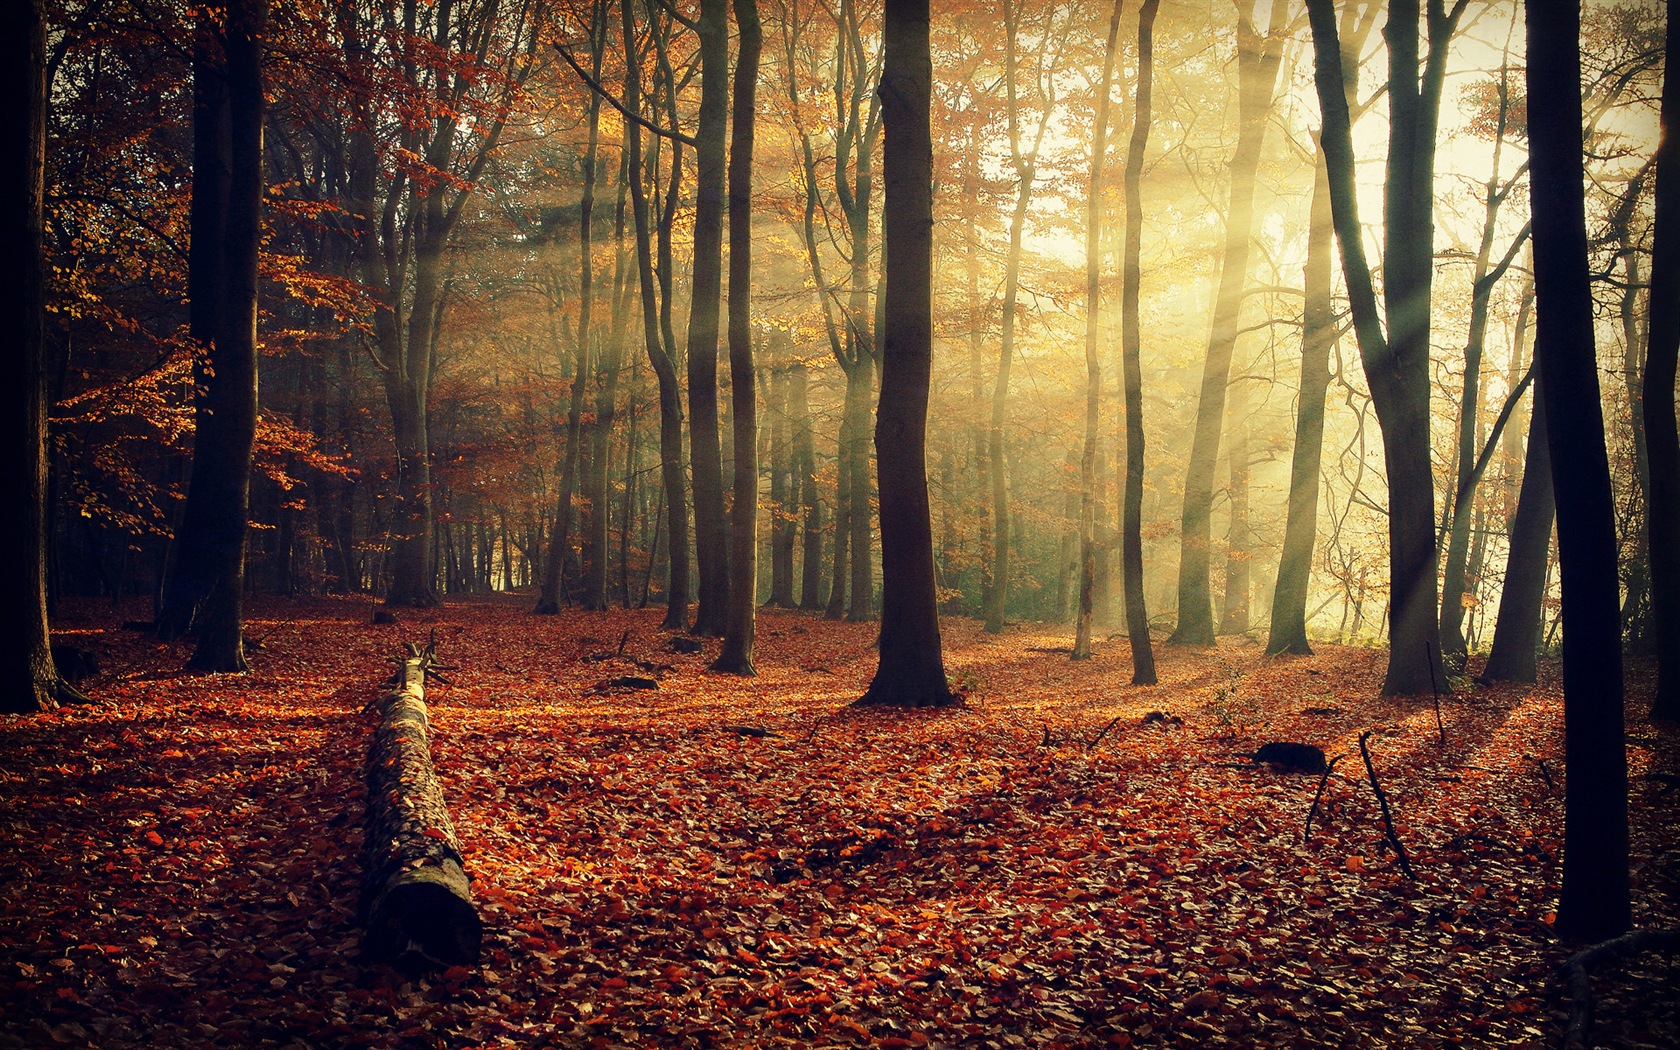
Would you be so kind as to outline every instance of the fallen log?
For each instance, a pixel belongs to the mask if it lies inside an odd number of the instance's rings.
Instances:
[[[396,673],[373,706],[380,716],[367,763],[367,828],[363,851],[364,877],[362,896],[363,950],[370,959],[416,965],[471,965],[477,963],[482,939],[481,923],[472,902],[463,858],[431,759],[429,725],[424,695],[426,674],[436,650],[410,643]]]

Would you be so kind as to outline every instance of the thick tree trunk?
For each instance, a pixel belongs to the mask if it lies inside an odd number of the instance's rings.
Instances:
[[[687,364],[699,603],[693,630],[700,635],[721,636],[726,632],[729,599],[728,534],[724,505],[718,407],[717,374],[729,96],[728,0],[701,0],[699,23],[702,92],[699,113],[691,299],[687,345]]]
[[[1652,716],[1680,720],[1680,429],[1677,425],[1675,398],[1677,359],[1680,355],[1680,135],[1675,126],[1680,117],[1680,87],[1672,58],[1680,44],[1680,29],[1671,3],[1667,22],[1665,76],[1662,103],[1662,136],[1658,151],[1655,191],[1656,197],[1644,384],[1643,413],[1651,481],[1647,521],[1651,574],[1654,649],[1657,654],[1657,683]]]
[[[367,829],[363,852],[364,878],[361,910],[365,953],[376,960],[423,962],[440,966],[477,964],[482,936],[481,923],[473,905],[463,858],[431,759],[429,721],[424,696],[424,679],[435,653],[412,644],[392,681],[376,703],[379,717],[367,763]]]
[[[45,367],[43,220],[46,107],[45,13],[43,0],[19,0],[0,11],[0,53],[6,58],[0,73],[8,102],[0,111],[0,174],[0,229],[16,263],[14,278],[3,283],[0,315],[15,334],[16,358],[12,380],[4,385],[5,446],[0,459],[0,484],[9,495],[4,521],[11,546],[0,579],[15,634],[5,647],[0,684],[0,713],[25,713],[86,699],[60,678],[51,653],[47,604],[48,414]]]
[[[1578,940],[1603,941],[1631,928],[1626,764],[1614,511],[1599,395],[1583,189],[1584,176],[1578,7],[1526,8],[1528,100],[1537,320],[1535,356],[1540,369],[1557,501],[1562,599],[1567,785],[1562,889],[1558,909],[1558,933]]]
[[[758,429],[751,307],[752,173],[757,82],[762,39],[756,0],[733,0],[739,39],[733,97],[732,136],[728,176],[729,237],[728,320],[734,467],[728,612],[724,644],[711,669],[743,675],[754,675],[753,652],[757,598]]]
[[[925,453],[932,342],[932,205],[931,64],[928,0],[886,0],[884,28],[885,50],[880,92],[886,132],[883,167],[886,199],[883,212],[887,270],[882,381],[876,435],[880,482],[884,589],[877,673],[859,705],[942,706],[954,701],[945,676],[938,619]]]
[[[1148,142],[1152,105],[1153,53],[1153,26],[1160,0],[1143,0],[1138,31],[1138,75],[1133,125],[1125,173],[1127,219],[1122,272],[1122,369],[1126,410],[1125,473],[1121,535],[1123,587],[1129,642],[1133,660],[1133,683],[1152,685],[1157,683],[1145,600],[1141,530],[1145,442],[1142,415],[1141,342],[1139,307],[1141,236],[1143,213],[1141,194],[1142,165]]]
[[[1274,96],[1289,5],[1274,3],[1267,35],[1262,40],[1252,24],[1253,0],[1240,0],[1237,12],[1237,61],[1239,73],[1239,122],[1237,147],[1232,160],[1220,280],[1213,307],[1213,322],[1205,359],[1185,487],[1179,568],[1177,625],[1170,640],[1184,644],[1211,645],[1216,640],[1210,585],[1211,509],[1231,364],[1237,338],[1253,228],[1253,203],[1256,173]]]

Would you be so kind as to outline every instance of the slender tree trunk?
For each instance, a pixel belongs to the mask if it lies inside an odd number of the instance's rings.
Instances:
[[[661,305],[655,285],[650,208],[646,190],[640,127],[632,123],[625,128],[626,165],[636,240],[635,245],[645,348],[656,379],[659,405],[660,453],[663,502],[669,546],[666,598],[667,611],[661,627],[679,630],[688,627],[689,585],[689,527],[683,461],[681,394],[674,359],[674,338],[669,325],[669,288]],[[629,62],[626,68],[622,102],[630,113],[642,112],[637,62]],[[621,5],[621,35],[627,55],[634,53],[635,28],[632,4]],[[670,181],[673,194],[681,180],[681,144],[674,144]],[[665,256],[668,242],[661,233],[661,256]]]
[[[1250,458],[1247,429],[1249,407],[1246,388],[1239,384],[1228,388],[1227,417],[1231,424],[1228,453],[1228,482],[1227,491],[1230,515],[1224,585],[1218,633],[1245,635],[1249,629],[1251,584],[1250,560],[1253,542],[1249,518],[1249,484]]]
[[[849,579],[849,554],[851,535],[851,516],[853,512],[852,472],[849,468],[850,459],[848,454],[852,441],[853,426],[850,412],[843,411],[839,430],[836,463],[837,482],[834,530],[835,534],[830,573],[830,591],[825,609],[825,619],[840,619],[844,614],[845,600]]]
[[[873,488],[869,460],[869,410],[874,390],[874,359],[869,353],[861,352],[861,346],[846,373],[846,395],[844,408],[850,422],[845,432],[847,443],[845,461],[849,479],[847,526],[850,581],[846,617],[847,622],[865,622],[874,618],[874,590],[871,492]]]
[[[1304,274],[1305,303],[1303,317],[1301,374],[1285,533],[1273,598],[1267,651],[1270,656],[1285,652],[1301,655],[1313,654],[1306,632],[1306,607],[1316,540],[1326,396],[1330,380],[1329,360],[1336,341],[1336,318],[1332,295],[1332,256],[1334,251],[1327,170],[1321,150],[1315,157],[1315,181],[1310,210],[1307,253]]]
[[[15,634],[4,648],[4,682],[0,689],[0,713],[25,713],[86,699],[60,678],[51,654],[47,602],[48,417],[44,307],[45,276],[43,218],[47,93],[46,60],[46,18],[43,0],[19,0],[0,11],[0,52],[6,59],[0,73],[7,103],[0,111],[2,228],[15,267],[13,278],[4,283],[3,314],[15,335],[16,363],[12,381],[4,385],[6,443],[0,466],[6,493],[6,534],[12,547],[4,561],[3,590]]]
[[[793,596],[794,572],[794,554],[797,538],[797,509],[800,497],[799,482],[789,435],[789,389],[792,366],[787,359],[787,337],[779,332],[772,337],[778,348],[777,358],[770,382],[770,414],[771,502],[774,509],[771,532],[771,585],[768,605],[780,608],[795,608],[797,604]]]
[[[701,0],[699,26],[702,89],[699,115],[695,209],[687,358],[690,437],[699,579],[699,605],[693,630],[700,635],[720,636],[726,632],[729,601],[728,536],[724,505],[717,390],[717,365],[729,97],[728,0]]]
[[[795,361],[792,366],[789,385],[793,430],[794,453],[803,517],[801,525],[802,553],[799,609],[816,612],[822,608],[821,582],[822,570],[822,507],[816,485],[814,437],[808,394],[808,369],[803,361]]]
[[[1160,0],[1144,0],[1138,28],[1138,75],[1133,125],[1125,173],[1127,219],[1122,272],[1122,365],[1126,414],[1126,458],[1124,503],[1122,519],[1122,572],[1128,633],[1133,662],[1133,684],[1153,685],[1157,683],[1145,600],[1141,530],[1145,445],[1142,413],[1141,344],[1139,304],[1141,237],[1143,218],[1141,188],[1143,160],[1147,148],[1152,107],[1153,53],[1153,26]]]
[[[882,383],[876,435],[880,480],[884,589],[877,672],[860,705],[941,706],[954,702],[944,672],[938,617],[928,491],[925,467],[926,419],[931,368],[932,310],[933,157],[930,113],[932,73],[928,0],[885,0],[885,52],[880,91],[886,133],[883,166],[886,199],[883,214],[887,271]]]
[[[1617,936],[1631,927],[1626,763],[1614,511],[1599,395],[1583,191],[1584,176],[1578,6],[1554,5],[1543,10],[1527,7],[1527,66],[1537,318],[1535,356],[1540,369],[1557,501],[1562,597],[1567,782],[1563,876],[1557,923],[1561,935],[1594,943]]]
[[[1103,181],[1110,100],[1123,0],[1115,0],[1110,16],[1103,71],[1098,94],[1086,212],[1086,350],[1085,429],[1080,461],[1080,493],[1078,527],[1078,602],[1072,659],[1088,659],[1091,654],[1091,637],[1098,558],[1096,535],[1098,496],[1097,468],[1100,439],[1101,363],[1100,333],[1101,329],[1100,258]]]
[[[1210,585],[1211,511],[1231,364],[1237,338],[1253,230],[1253,203],[1257,170],[1273,100],[1289,4],[1273,4],[1268,34],[1262,40],[1252,24],[1253,0],[1239,0],[1237,7],[1237,59],[1239,74],[1239,119],[1238,142],[1231,166],[1223,255],[1185,485],[1178,592],[1178,621],[1171,641],[1196,645],[1211,645],[1216,640]]]
[[[757,82],[762,39],[756,0],[734,0],[738,45],[733,97],[732,137],[728,176],[730,251],[728,299],[730,373],[734,456],[734,493],[732,515],[727,627],[722,650],[712,669],[743,675],[754,675],[753,652],[757,598],[757,509],[759,484],[756,385],[751,309],[752,173]]]
[[[1680,430],[1677,426],[1675,396],[1677,358],[1680,354],[1680,136],[1675,125],[1680,116],[1680,91],[1672,58],[1680,44],[1674,5],[1670,3],[1666,30],[1665,77],[1662,101],[1662,136],[1658,150],[1655,191],[1656,200],[1644,380],[1643,415],[1651,480],[1647,524],[1650,553],[1654,646],[1657,657],[1657,687],[1651,714],[1657,718],[1680,719]]]

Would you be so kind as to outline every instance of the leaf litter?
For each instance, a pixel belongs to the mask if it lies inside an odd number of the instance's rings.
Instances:
[[[60,636],[97,652],[107,675],[86,684],[103,705],[0,721],[0,988],[6,991],[0,1045],[301,1047],[638,1046],[1555,1046],[1566,1010],[1554,970],[1574,947],[1552,934],[1562,846],[1563,724],[1558,686],[1473,688],[1442,702],[1448,742],[1441,746],[1431,702],[1380,700],[1381,651],[1324,645],[1316,657],[1271,659],[1240,638],[1211,649],[1158,647],[1159,687],[1133,687],[1123,639],[1074,664],[1056,627],[1029,625],[988,637],[971,620],[945,620],[947,667],[967,706],[916,714],[847,708],[874,674],[873,628],[772,611],[760,614],[755,679],[707,672],[718,642],[680,653],[652,610],[530,616],[524,597],[471,599],[374,627],[368,600],[257,601],[248,634],[266,640],[245,676],[186,676],[183,650],[119,629],[121,606],[67,603]],[[487,930],[481,966],[418,974],[359,963],[356,919],[368,703],[400,643],[434,634],[453,671],[428,689],[435,759]],[[1644,774],[1677,769],[1674,735],[1643,720],[1645,682],[1629,688],[1635,904],[1639,925],[1674,926],[1680,905],[1674,805]],[[1597,979],[1599,1046],[1680,1045],[1673,964],[1657,958]],[[1307,842],[1301,831],[1319,779],[1234,760],[1269,740],[1297,740],[1354,755],[1363,730],[1418,878],[1402,876],[1357,759],[1330,775]],[[599,689],[602,679],[635,673],[658,688]]]

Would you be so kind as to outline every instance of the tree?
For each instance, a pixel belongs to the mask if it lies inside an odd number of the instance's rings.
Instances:
[[[445,312],[445,254],[485,168],[497,148],[514,102],[537,63],[536,42],[545,7],[538,3],[428,6],[413,0],[392,6],[343,3],[334,9],[346,62],[349,186],[346,220],[351,228],[358,277],[374,301],[368,347],[380,375],[391,419],[396,458],[396,506],[392,514],[389,605],[423,607],[436,605],[429,404],[442,319]],[[431,56],[425,63],[415,60],[417,50]]]
[[[1181,539],[1177,625],[1170,641],[1209,646],[1216,640],[1209,585],[1213,487],[1244,288],[1247,281],[1257,171],[1280,65],[1288,3],[1273,3],[1266,37],[1261,38],[1253,26],[1253,0],[1239,0],[1237,7],[1237,60],[1239,72],[1239,138],[1231,165],[1224,247],[1186,480]],[[1246,465],[1233,464],[1233,473],[1246,469]]]
[[[1088,659],[1091,654],[1091,632],[1097,556],[1095,545],[1096,503],[1096,474],[1101,393],[1100,320],[1100,226],[1102,186],[1111,91],[1123,0],[1115,0],[1110,18],[1092,142],[1091,172],[1087,195],[1086,222],[1086,346],[1085,429],[1080,462],[1078,607],[1072,659]]]
[[[1126,456],[1121,538],[1123,586],[1128,633],[1134,668],[1133,684],[1157,683],[1145,600],[1141,531],[1145,443],[1142,415],[1141,338],[1139,311],[1140,261],[1142,222],[1141,177],[1152,111],[1153,54],[1153,26],[1159,6],[1158,0],[1145,0],[1138,19],[1138,75],[1134,119],[1125,174],[1127,210],[1122,292],[1122,359],[1126,428]]]
[[[666,202],[658,224],[659,265],[657,275],[663,282],[663,297],[657,288],[651,213],[642,161],[640,63],[627,57],[622,105],[631,118],[625,129],[626,166],[636,238],[636,257],[646,351],[656,378],[660,411],[660,457],[668,540],[667,611],[661,627],[680,630],[688,627],[689,583],[689,523],[682,451],[682,403],[675,362],[675,341],[671,318],[671,231],[682,179],[683,138],[671,133],[671,163]],[[635,55],[635,23],[632,5],[621,3],[621,36],[626,56]],[[651,35],[659,54],[661,71],[669,71],[664,49],[666,27],[655,27]],[[673,78],[666,77],[666,89],[673,97],[676,89]],[[652,165],[657,168],[658,150],[652,154]]]
[[[734,0],[739,42],[734,84],[732,134],[728,174],[729,236],[730,240],[728,324],[734,448],[734,494],[732,510],[728,614],[723,648],[712,669],[753,676],[753,650],[757,589],[757,515],[758,487],[756,387],[751,309],[752,176],[756,97],[762,34],[755,0]]]
[[[1306,632],[1306,605],[1316,542],[1326,396],[1331,379],[1330,356],[1337,339],[1337,319],[1333,299],[1333,225],[1328,173],[1322,147],[1314,153],[1314,180],[1309,215],[1307,253],[1303,274],[1302,363],[1284,539],[1273,596],[1267,651],[1271,655],[1288,652],[1300,655],[1313,654]],[[1373,3],[1359,16],[1354,5],[1345,7],[1339,37],[1345,93],[1353,120],[1358,56],[1381,8]]]
[[[955,702],[945,676],[938,618],[925,452],[932,341],[933,154],[931,128],[931,63],[928,0],[886,0],[884,26],[885,53],[879,90],[884,124],[885,337],[881,389],[875,437],[879,476],[884,587],[879,640],[880,661],[872,684],[857,704],[908,707],[943,706]]]
[[[1485,681],[1508,681],[1532,684],[1537,678],[1537,649],[1556,503],[1553,484],[1542,382],[1537,383],[1520,491],[1509,531],[1507,563],[1489,656],[1481,677]]]
[[[225,8],[225,25],[216,26],[217,12],[200,10],[194,36],[194,175],[191,243],[188,260],[192,331],[195,341],[194,450],[191,481],[156,627],[166,640],[192,630],[198,636],[189,667],[214,673],[246,670],[241,629],[245,541],[258,406],[257,285],[263,191],[262,130],[263,115],[262,46],[267,13],[267,0],[236,0]]]
[[[722,236],[726,187],[726,144],[729,107],[728,0],[701,0],[698,28],[701,66],[701,95],[696,142],[697,162],[690,311],[687,338],[687,370],[699,604],[693,629],[697,634],[717,636],[725,634],[729,602],[728,535],[724,506],[717,390],[717,363],[722,266]]]
[[[1003,296],[997,373],[993,392],[987,448],[988,467],[991,484],[993,544],[990,571],[990,588],[986,591],[985,630],[992,633],[1002,632],[1009,589],[1011,543],[1008,474],[1004,459],[1011,365],[1013,361],[1024,230],[1036,182],[1040,151],[1055,107],[1055,87],[1061,44],[1054,26],[1056,7],[1049,7],[1032,81],[1043,107],[1030,149],[1023,150],[1018,48],[1023,0],[1004,0],[1006,110],[1011,163],[1016,179],[1015,202],[1009,229],[1009,249]]]
[[[1419,67],[1420,0],[1393,0],[1383,33],[1388,43],[1390,128],[1385,175],[1382,317],[1379,312],[1357,208],[1351,128],[1335,14],[1330,0],[1307,0],[1315,55],[1315,80],[1322,118],[1321,144],[1329,177],[1333,216],[1361,359],[1384,440],[1385,471],[1389,494],[1390,649],[1383,695],[1413,695],[1430,692],[1443,680],[1438,630],[1434,486],[1430,457],[1416,454],[1417,443],[1430,433],[1429,353],[1430,299],[1433,270],[1434,157],[1440,98],[1448,48],[1468,0],[1457,0],[1449,12],[1443,0],[1428,0],[1428,54]]]
[[[4,234],[19,268],[5,285],[3,313],[16,335],[14,381],[5,384],[7,443],[3,460],[5,490],[13,494],[6,504],[6,532],[15,548],[5,560],[4,590],[13,623],[23,634],[5,647],[5,678],[0,690],[0,712],[23,713],[86,699],[59,677],[50,646],[47,606],[47,508],[48,476],[44,304],[43,203],[47,97],[44,0],[28,0],[7,5],[0,17],[7,104],[0,112],[0,143],[5,155],[3,170]]]
[[[1649,505],[1647,509],[1648,546],[1651,558],[1651,587],[1658,671],[1652,716],[1680,720],[1680,444],[1674,395],[1680,344],[1680,139],[1674,124],[1680,116],[1680,86],[1676,86],[1672,57],[1680,41],[1674,3],[1668,4],[1665,63],[1667,67],[1662,96],[1662,135],[1657,153],[1655,223],[1649,294],[1650,311],[1644,378],[1643,410],[1650,472]]]
[[[1566,757],[1569,773],[1566,797],[1563,885],[1558,910],[1558,932],[1573,938],[1600,942],[1625,932],[1631,924],[1628,854],[1627,782],[1614,512],[1599,396],[1585,218],[1579,6],[1526,6],[1528,115],[1530,135],[1536,315],[1535,355],[1540,371],[1557,503],[1563,624]]]

